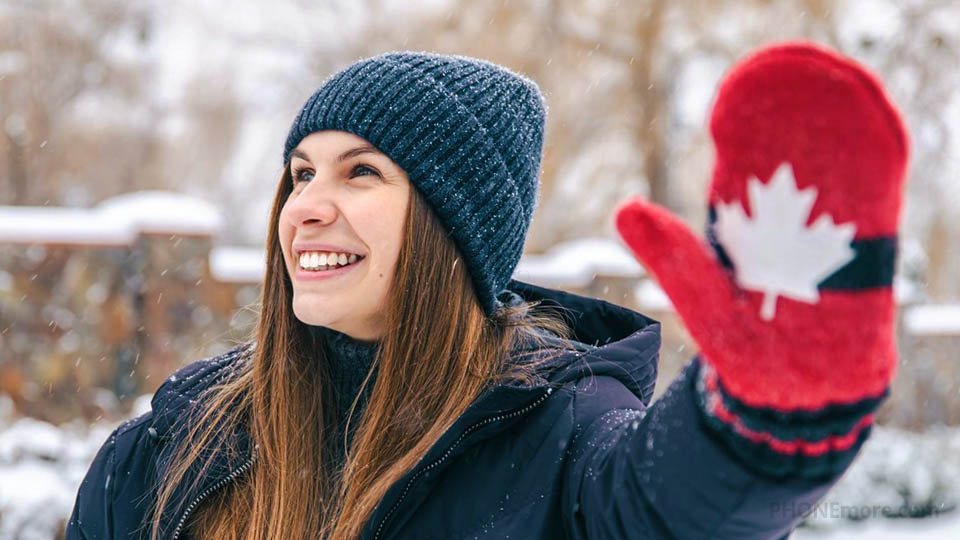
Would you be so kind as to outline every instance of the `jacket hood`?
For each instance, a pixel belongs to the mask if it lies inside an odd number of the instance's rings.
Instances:
[[[653,395],[658,369],[660,338],[660,323],[638,312],[598,299],[512,280],[498,298],[508,305],[520,301],[539,301],[541,306],[551,308],[561,315],[572,331],[570,338],[580,353],[561,356],[550,368],[549,381],[561,383],[593,374],[616,377],[647,406]]]

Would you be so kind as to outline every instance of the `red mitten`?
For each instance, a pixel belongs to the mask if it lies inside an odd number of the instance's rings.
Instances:
[[[895,311],[892,285],[908,140],[902,121],[877,79],[851,60],[811,43],[789,43],[766,48],[738,63],[720,85],[709,124],[716,147],[716,164],[708,196],[710,223],[706,241],[700,239],[666,209],[638,198],[626,201],[616,209],[616,228],[632,251],[660,283],[701,351],[701,391],[707,394],[702,407],[734,433],[782,453],[817,455],[852,447],[873,415],[857,414],[826,432],[778,430],[786,422],[808,422],[823,411],[871,411],[886,394],[896,366]],[[765,411],[751,422],[742,418],[757,410]]]

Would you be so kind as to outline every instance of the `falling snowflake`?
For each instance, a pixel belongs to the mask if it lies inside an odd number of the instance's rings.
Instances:
[[[799,191],[790,163],[782,163],[766,186],[755,176],[749,177],[747,188],[752,217],[747,216],[740,201],[719,204],[717,210],[716,235],[735,267],[736,280],[742,288],[764,292],[761,316],[765,321],[774,319],[777,297],[782,296],[809,303],[817,303],[819,299],[817,284],[854,258],[855,253],[850,244],[857,230],[853,223],[835,224],[832,216],[824,213],[809,227],[805,226],[817,196],[817,189],[812,186]]]

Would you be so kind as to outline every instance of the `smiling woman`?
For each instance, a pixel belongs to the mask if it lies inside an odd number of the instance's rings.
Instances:
[[[703,350],[651,406],[660,339],[658,322],[618,305],[512,280],[536,206],[546,111],[538,85],[507,68],[476,58],[404,51],[366,58],[330,76],[303,105],[288,134],[269,222],[260,319],[249,341],[225,354],[183,366],[156,391],[150,412],[115,429],[96,457],[78,493],[66,538],[164,538],[377,540],[499,538],[595,540],[690,538],[783,539],[847,467],[865,439],[890,379],[890,286],[847,281],[801,302],[785,293],[768,312],[760,312],[761,295],[737,287],[724,263],[740,272],[753,270],[733,256],[745,235],[721,235],[713,251],[664,210],[637,200],[617,210],[617,228],[637,257],[644,256]],[[742,198],[747,172],[766,178],[791,149],[800,197],[787,197],[783,212],[812,206],[814,172],[838,167],[842,181],[823,190],[841,216],[861,185],[869,185],[888,211],[865,211],[885,233],[893,232],[906,148],[895,112],[876,83],[855,65],[809,46],[787,46],[759,54],[733,71],[715,108],[713,131],[724,152],[713,187]],[[808,148],[820,144],[812,159],[829,161],[805,169]],[[869,257],[860,262],[872,271],[885,268]],[[777,228],[764,228],[758,236],[776,239]],[[762,272],[775,266],[758,256]]]
[[[549,384],[540,366],[583,344],[569,340],[569,325],[531,287],[523,297],[510,277],[519,260],[536,197],[545,118],[543,98],[533,81],[481,59],[421,53],[391,53],[363,60],[330,77],[301,108],[284,147],[284,167],[271,212],[261,316],[256,333],[215,373],[189,374],[211,362],[193,364],[179,372],[156,393],[153,416],[174,420],[150,424],[162,443],[155,467],[160,485],[150,492],[152,524],[145,529],[155,538],[357,538],[383,496],[456,426],[463,431],[472,411],[497,411],[509,406],[504,389],[522,390],[513,401]],[[172,406],[172,402],[192,394],[201,407]],[[91,526],[79,504],[75,523]],[[188,391],[176,381],[197,381]]]

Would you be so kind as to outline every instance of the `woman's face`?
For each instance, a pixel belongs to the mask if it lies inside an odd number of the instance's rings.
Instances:
[[[388,293],[400,252],[404,222],[411,193],[411,184],[405,172],[388,157],[362,138],[346,132],[327,130],[312,133],[301,140],[291,154],[290,170],[294,188],[282,207],[279,218],[279,240],[293,288],[293,310],[298,319],[307,324],[328,327],[360,340],[379,340],[385,332],[385,312]]]

